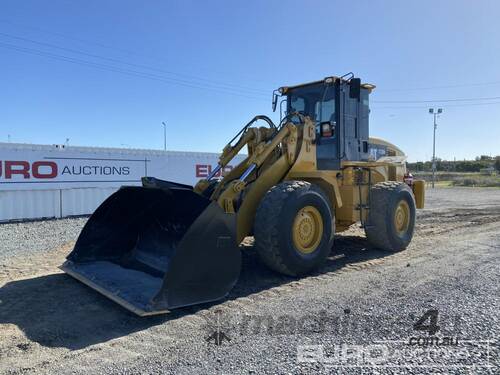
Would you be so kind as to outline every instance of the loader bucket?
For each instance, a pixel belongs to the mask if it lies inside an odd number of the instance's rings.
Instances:
[[[149,315],[163,313],[171,309],[221,299],[231,290],[239,277],[241,257],[236,241],[236,227],[234,215],[226,214],[218,204],[193,192],[189,187],[173,184],[169,187],[156,188],[146,187],[123,187],[107,199],[88,220],[67,260],[61,267],[67,273],[135,313],[139,315]]]

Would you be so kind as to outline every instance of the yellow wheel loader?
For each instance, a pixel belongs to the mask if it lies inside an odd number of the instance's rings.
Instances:
[[[411,241],[415,223],[415,210],[424,205],[424,183],[406,177],[405,154],[395,146],[383,140],[369,137],[369,95],[375,87],[349,75],[341,77],[329,77],[323,80],[279,89],[273,93],[273,111],[279,103],[284,112],[278,126],[265,116],[256,116],[224,148],[217,166],[207,178],[199,181],[194,187],[148,177],[143,178],[142,187],[125,186],[109,197],[89,219],[62,268],[67,273],[139,315],[148,315],[162,313],[174,308],[218,300],[226,296],[238,280],[241,264],[240,244],[246,236],[254,236],[256,251],[263,262],[275,271],[294,276],[304,275],[320,267],[332,250],[334,234],[358,222],[364,227],[368,241],[374,246],[392,252],[404,250]],[[246,145],[248,153],[244,160],[220,178],[216,178],[228,165]],[[266,126],[255,126],[259,122]]]

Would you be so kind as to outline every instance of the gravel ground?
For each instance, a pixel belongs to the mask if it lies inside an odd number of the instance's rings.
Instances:
[[[250,245],[245,248],[241,278],[227,299],[220,303],[180,309],[163,316],[138,318],[97,293],[58,271],[57,267],[68,253],[85,219],[73,219],[0,225],[0,373],[120,373],[124,374],[147,373],[203,374],[210,373],[372,373],[395,374],[449,373],[458,374],[499,373],[498,338],[500,314],[499,290],[500,270],[500,189],[443,188],[428,191],[427,208],[418,212],[416,233],[409,249],[397,254],[388,254],[369,247],[360,229],[354,227],[336,238],[334,250],[326,265],[314,275],[298,280],[273,273],[260,264]],[[428,310],[437,310],[437,325],[441,328],[434,335],[414,330],[413,324]],[[414,344],[437,338],[440,345],[422,346]]]
[[[51,250],[57,247],[75,240],[88,218],[69,218],[71,219],[35,221],[28,222],[6,223],[0,224],[0,262],[4,261],[10,258],[20,256],[30,256],[45,251]]]

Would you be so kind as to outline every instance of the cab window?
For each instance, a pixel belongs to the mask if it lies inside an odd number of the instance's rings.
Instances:
[[[318,123],[326,121],[335,121],[335,102],[333,98],[331,99],[326,101],[320,102],[321,101],[316,102],[315,114],[316,116],[315,121]]]
[[[303,99],[305,98],[292,96],[291,101],[290,108],[290,112],[299,112],[304,113],[305,111],[305,100]]]

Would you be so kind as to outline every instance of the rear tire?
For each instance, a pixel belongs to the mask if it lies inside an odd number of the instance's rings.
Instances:
[[[368,223],[366,223],[365,231],[368,241],[375,247],[392,252],[397,252],[405,249],[411,241],[414,232],[416,209],[414,196],[407,184],[401,182],[391,181],[386,181],[374,185],[371,189],[371,198],[369,218]]]
[[[308,182],[302,181],[287,181],[279,184],[270,189],[263,198],[257,210],[254,227],[255,247],[263,263],[275,271],[292,276],[299,276],[310,272],[321,265],[330,253],[333,243],[334,221],[328,200],[320,188]]]

